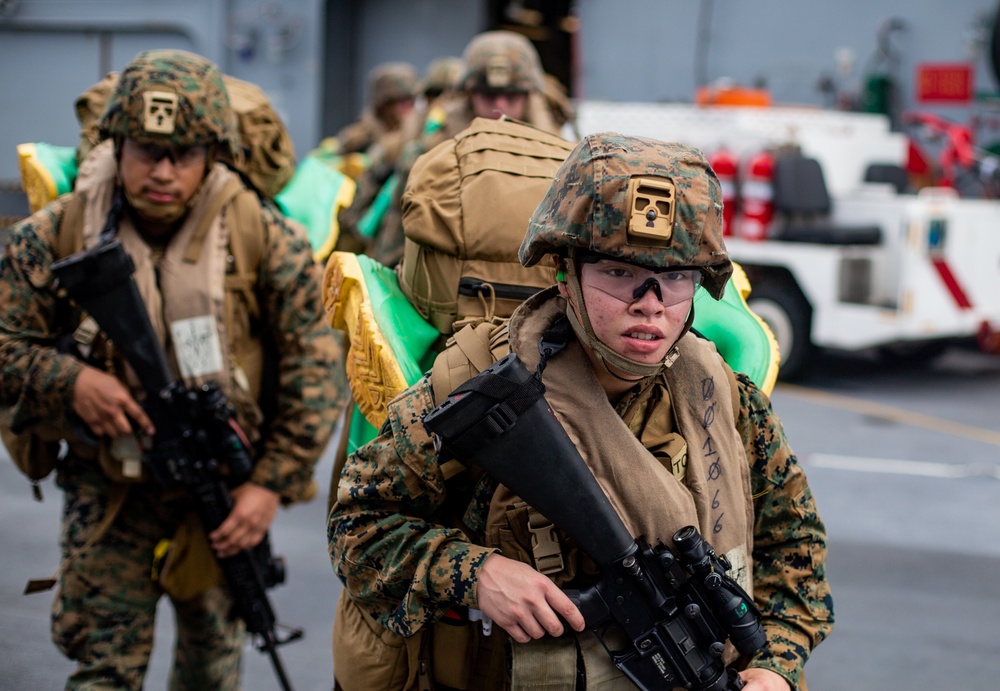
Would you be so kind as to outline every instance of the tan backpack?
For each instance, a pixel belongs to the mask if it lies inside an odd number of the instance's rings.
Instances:
[[[231,106],[237,117],[244,159],[240,162],[227,161],[243,173],[264,196],[272,199],[288,183],[295,171],[296,165],[293,142],[283,122],[260,87],[228,75],[222,77],[230,98]],[[89,88],[78,97],[75,103],[76,115],[81,128],[76,161],[80,163],[98,142],[97,125],[118,80],[118,72],[110,72],[100,81]]]
[[[554,266],[543,264],[527,269],[520,265],[517,254],[531,214],[546,192],[560,164],[572,150],[573,144],[555,135],[517,121],[476,118],[464,131],[435,147],[415,161],[401,201],[405,239],[404,256],[397,270],[402,291],[421,314],[445,336],[457,331],[456,324],[510,315],[525,298],[555,282]]]

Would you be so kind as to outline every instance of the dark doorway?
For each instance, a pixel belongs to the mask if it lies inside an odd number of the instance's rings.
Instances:
[[[490,29],[505,29],[523,34],[533,43],[538,51],[545,71],[558,79],[567,89],[570,96],[575,95],[574,87],[573,46],[578,21],[572,11],[573,0],[488,0],[487,20]]]
[[[356,96],[359,77],[356,73],[355,65],[358,52],[357,40],[360,11],[360,0],[326,0],[324,54],[321,63],[324,67],[323,72],[321,108],[321,137],[331,135],[356,118],[362,108]]]

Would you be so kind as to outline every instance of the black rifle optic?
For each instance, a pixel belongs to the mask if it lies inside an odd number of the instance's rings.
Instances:
[[[152,448],[144,453],[143,462],[157,482],[166,487],[183,487],[189,496],[207,534],[212,532],[228,517],[233,505],[230,489],[248,480],[252,466],[248,446],[223,392],[212,382],[192,391],[174,377],[132,276],[135,266],[118,239],[110,239],[52,264],[58,287],[91,315],[131,366],[148,394],[142,404],[156,428]],[[292,691],[276,647],[301,637],[302,629],[291,629],[279,640],[275,614],[265,590],[285,581],[284,560],[272,555],[268,535],[254,548],[218,560],[235,603],[235,610],[257,642],[258,650],[268,653],[283,690]]]
[[[640,689],[651,690],[680,687],[702,691],[731,691],[745,686],[736,671],[726,667],[722,655],[727,638],[741,654],[751,654],[766,643],[759,621],[760,614],[749,595],[726,573],[731,567],[725,556],[718,556],[692,525],[674,534],[672,550],[661,544],[653,547],[631,535],[544,398],[539,374],[531,375],[517,357],[511,353],[455,390],[446,401],[425,416],[423,423],[449,457],[474,462],[571,536],[602,569],[599,582],[585,590],[566,590],[618,668]]]

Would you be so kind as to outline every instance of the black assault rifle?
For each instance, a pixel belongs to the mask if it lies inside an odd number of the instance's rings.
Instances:
[[[132,276],[135,265],[118,240],[110,239],[51,265],[59,287],[94,319],[131,366],[148,394],[142,405],[156,427],[152,448],[144,453],[143,462],[161,486],[185,488],[207,534],[218,528],[230,513],[233,503],[229,489],[247,481],[253,468],[249,450],[224,394],[214,382],[192,391],[174,377]],[[258,650],[268,653],[283,690],[292,690],[277,651],[277,646],[302,637],[302,629],[291,629],[283,640],[278,638],[275,614],[265,591],[285,581],[284,560],[273,556],[267,534],[256,547],[218,560],[235,603],[235,613],[245,622],[247,630],[256,637]],[[220,472],[223,467],[228,469],[226,476]]]
[[[726,667],[722,655],[727,638],[741,654],[752,654],[766,641],[759,623],[760,613],[747,593],[726,573],[731,567],[725,556],[719,556],[691,525],[673,535],[673,551],[661,544],[651,548],[642,537],[634,540],[547,403],[539,376],[530,374],[518,358],[511,353],[455,390],[446,401],[425,416],[424,425],[450,457],[474,462],[567,533],[602,567],[600,581],[585,590],[566,590],[619,669],[640,689],[649,690],[680,687],[702,691],[731,691],[745,686],[735,670]]]

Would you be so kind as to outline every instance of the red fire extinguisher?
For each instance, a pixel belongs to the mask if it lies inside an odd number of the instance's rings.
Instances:
[[[723,235],[728,236],[733,234],[733,221],[736,210],[738,198],[738,159],[733,153],[724,148],[719,148],[707,159],[719,179],[723,201]]]
[[[773,153],[767,151],[762,151],[755,154],[748,159],[742,185],[741,214],[737,234],[742,237],[751,240],[760,240],[765,239],[774,214],[774,171],[775,165]]]

